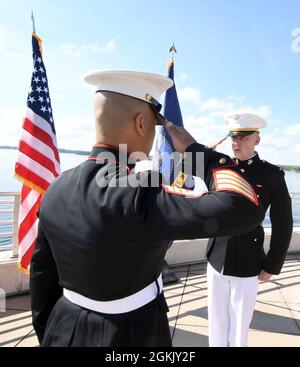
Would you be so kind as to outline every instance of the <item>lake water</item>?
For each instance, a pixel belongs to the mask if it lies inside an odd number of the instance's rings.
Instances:
[[[0,149],[0,192],[19,192],[21,187],[21,183],[17,180],[13,178],[14,168],[18,153],[17,150]],[[65,153],[61,153],[60,155],[62,171],[69,169],[79,164],[88,158],[87,156],[74,154]],[[300,193],[300,172],[286,171],[285,174],[287,185],[290,193]],[[10,232],[12,229],[8,226],[0,226],[0,231],[5,232]],[[0,245],[7,244],[11,241],[7,239],[0,238]],[[5,215],[0,216],[0,220],[7,220],[10,218],[3,216]],[[300,224],[300,218],[297,217],[295,221]],[[2,204],[2,209],[4,208]]]
[[[12,150],[0,149],[0,192],[7,191],[20,191],[21,184],[17,180],[13,178],[14,168],[18,153],[17,150]],[[68,153],[60,153],[62,171],[66,170],[75,166],[87,159],[87,156]],[[300,193],[300,172],[286,171],[285,176],[289,192],[296,193],[294,192]]]
[[[21,183],[17,180],[13,178],[14,170],[15,163],[17,158],[18,152],[17,150],[4,149],[0,149],[0,192],[15,191],[20,191]],[[62,172],[77,165],[87,159],[87,156],[74,154],[60,153]]]

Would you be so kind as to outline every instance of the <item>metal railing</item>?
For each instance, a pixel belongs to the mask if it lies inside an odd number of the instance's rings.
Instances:
[[[290,193],[292,201],[292,208],[293,212],[294,226],[300,226],[300,193]]]
[[[290,193],[291,198],[292,202],[292,209],[294,224],[295,228],[296,226],[300,227],[300,193]],[[263,223],[264,227],[271,227],[271,225],[269,213],[270,209],[268,209]]]
[[[12,257],[17,257],[18,253],[18,221],[20,206],[20,192],[0,192],[0,251],[8,250],[12,250]],[[300,193],[290,193],[292,201],[293,215],[294,222],[294,226],[300,226]],[[263,223],[265,227],[270,227],[269,209],[266,214],[266,217]]]
[[[20,192],[0,192],[0,251],[7,250],[12,250],[12,257],[17,257],[18,253],[18,221],[20,206]]]

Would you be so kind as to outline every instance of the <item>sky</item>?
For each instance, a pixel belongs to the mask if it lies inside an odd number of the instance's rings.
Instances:
[[[146,1],[142,0],[84,0],[38,0],[0,0],[0,145],[18,145],[32,72],[31,23],[31,10],[34,11],[36,32],[43,41],[44,61],[47,73],[59,148],[90,150],[94,142],[93,107],[93,92],[81,79],[87,71],[98,69],[125,69],[166,74],[170,47],[174,41],[178,52],[175,56],[175,80],[185,127],[199,142],[208,145],[226,135],[227,129],[224,117],[232,113],[253,112],[266,119],[269,125],[261,131],[261,143],[257,149],[261,157],[275,164],[300,164],[300,2],[296,0],[163,0]],[[230,154],[230,141],[228,140],[217,149]]]

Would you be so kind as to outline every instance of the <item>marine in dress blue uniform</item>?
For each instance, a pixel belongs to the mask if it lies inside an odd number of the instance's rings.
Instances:
[[[161,275],[163,263],[169,239],[179,240],[204,237],[233,235],[253,229],[263,219],[263,211],[251,186],[242,174],[238,177],[236,186],[229,185],[210,193],[196,193],[172,187],[163,183],[160,173],[151,171],[141,174],[134,172],[134,164],[123,149],[114,145],[107,137],[107,142],[94,145],[89,158],[78,166],[65,172],[53,182],[45,195],[39,211],[39,224],[38,237],[30,268],[30,290],[32,302],[33,325],[42,346],[172,346],[167,316],[168,307],[163,294]],[[107,112],[128,112],[122,103],[113,103],[113,111],[105,111],[105,103],[110,103],[118,95],[130,103],[137,99],[144,110],[127,121],[129,133],[135,136],[137,129],[148,155],[154,138],[155,122],[161,123],[163,119],[159,113],[160,107],[158,100],[163,92],[172,85],[172,81],[165,77],[153,74],[121,71],[97,71],[87,75],[84,80],[96,87],[97,95],[103,103],[95,112],[97,125],[99,117],[102,123],[99,136],[109,134],[110,128],[103,117]],[[200,144],[192,143],[185,149],[193,155],[200,151],[206,151],[203,167],[205,177],[221,169],[236,174],[237,166],[229,157],[212,151]],[[147,139],[146,116],[153,125]],[[127,138],[118,138],[119,143],[132,143],[130,134]],[[124,122],[120,120],[114,125],[115,129]],[[195,172],[198,167],[187,161]]]
[[[262,271],[271,274],[279,274],[285,259],[291,238],[293,222],[292,218],[291,201],[284,177],[284,171],[279,167],[261,159],[256,151],[247,159],[235,159],[240,172],[244,174],[252,185],[265,210],[270,209],[270,218],[272,229],[269,252],[265,253],[264,246],[264,230],[262,223],[250,232],[234,236],[227,236],[210,239],[207,247],[208,273],[210,346],[247,346],[247,338],[249,326],[254,310],[258,284],[258,277]],[[267,124],[261,117],[248,113],[229,116],[227,120],[232,138],[258,134],[260,129]],[[220,313],[220,302],[224,307]],[[211,187],[215,183],[210,182]]]

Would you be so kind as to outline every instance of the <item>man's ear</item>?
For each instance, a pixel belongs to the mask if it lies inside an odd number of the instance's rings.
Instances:
[[[256,134],[256,140],[255,145],[258,145],[260,142],[260,135],[258,134]]]
[[[145,122],[144,115],[140,113],[141,114],[136,115],[135,120],[135,127],[138,135],[143,136],[145,135]]]

